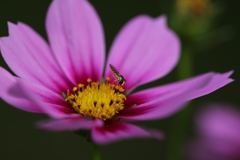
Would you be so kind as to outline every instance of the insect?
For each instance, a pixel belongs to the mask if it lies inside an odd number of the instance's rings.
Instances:
[[[109,64],[109,66],[112,72],[113,72],[116,79],[116,82],[117,80],[120,85],[124,85],[126,82],[126,81],[123,76],[119,73],[113,65]]]

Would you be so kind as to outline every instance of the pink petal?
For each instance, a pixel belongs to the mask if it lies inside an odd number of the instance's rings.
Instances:
[[[0,76],[1,74],[0,83],[1,90],[0,94],[0,98],[1,98],[8,103],[13,106],[17,108],[25,111],[32,112],[42,113],[41,109],[36,106],[35,104],[28,100],[13,96],[8,92],[11,87],[15,85],[19,79],[19,78],[13,76],[7,71],[1,67],[0,68]]]
[[[98,125],[93,128],[92,133],[92,138],[95,143],[101,144],[105,144],[110,143],[124,139],[135,138],[150,138],[163,139],[163,135],[161,132],[154,130],[146,130],[131,124],[124,123],[119,121],[111,120],[107,120],[104,126],[100,126]],[[96,121],[101,121],[97,119],[95,121],[95,123],[100,123]]]
[[[131,108],[127,108],[119,112],[119,118],[129,121],[150,120],[156,119],[163,118],[167,117],[183,108],[185,103],[186,103],[186,97],[191,93],[190,89],[188,94],[188,92],[184,93],[180,91],[176,91],[175,95],[172,95],[168,97],[161,97],[152,101],[145,103],[141,104]]]
[[[12,94],[11,95],[16,97],[27,98],[22,95],[22,89],[31,91],[33,95],[34,93],[38,98],[39,100],[43,101],[52,105],[60,109],[61,108],[66,108],[66,110],[68,106],[68,110],[65,111],[68,112],[73,112],[73,110],[70,104],[71,103],[66,102],[63,96],[59,94],[57,94],[44,86],[32,83],[30,83],[27,81],[20,79],[18,79],[18,82],[17,82],[10,87],[8,92]],[[23,86],[17,86],[19,85],[25,85]]]
[[[56,131],[76,130],[83,129],[91,129],[93,125],[93,120],[82,116],[79,114],[65,119],[59,119],[44,121],[42,121],[36,124],[39,126],[39,127],[47,130]]]
[[[125,78],[127,82],[125,87],[132,89],[142,84],[155,80],[164,76],[170,72],[174,68],[177,63],[179,59],[180,51],[180,42],[177,36],[167,27],[166,20],[166,16],[161,16],[155,19],[147,16],[140,16],[130,21],[120,32],[116,38],[110,51],[110,56],[106,64],[112,64]],[[111,76],[112,73],[107,65],[106,76]]]
[[[22,80],[19,80],[9,89],[9,93],[13,96],[23,99],[24,99],[30,102],[39,108],[42,112],[43,113],[45,113],[54,118],[66,118],[70,116],[74,113],[72,109],[49,102],[47,102],[43,100],[44,98],[36,92],[36,90],[42,92],[42,94],[44,94],[58,98],[56,95],[52,94],[53,92],[42,86],[35,85],[35,86],[26,81]]]
[[[127,101],[126,102],[128,106],[131,106],[135,104],[142,104],[163,97],[168,97],[174,94],[179,91],[182,91],[183,93],[187,90],[195,88],[189,96],[190,97],[186,97],[188,101],[189,100],[208,94],[220,88],[233,81],[229,76],[234,72],[230,71],[222,74],[218,73],[211,72],[197,76],[192,78],[177,82],[161,86],[148,89],[138,92],[132,94],[127,97]],[[178,94],[182,94],[181,92]]]
[[[130,99],[125,103],[128,103],[127,106],[132,106],[129,104],[137,104],[137,106],[130,108],[123,109],[120,113],[120,118],[123,118],[125,120],[147,120],[161,118],[166,117],[180,110],[183,106],[183,104],[192,99],[210,93],[219,88],[233,81],[232,79],[228,78],[233,72],[228,72],[223,74],[213,73],[209,73],[195,77],[190,79],[175,83],[163,86],[138,92],[128,96],[127,99]]]
[[[67,88],[65,87],[70,83],[66,80],[64,80],[65,76],[62,73],[49,48],[47,44],[36,32],[26,25],[22,23],[18,23],[17,25],[11,24],[13,23],[8,23],[9,31],[9,37],[0,38],[0,44],[2,55],[8,65],[12,70],[15,73],[20,77],[31,82],[40,84],[44,85],[53,90],[58,91],[63,88]]]
[[[50,6],[47,14],[46,25],[48,35],[52,50],[55,56],[61,67],[70,80],[75,84],[85,82],[87,78],[91,78],[95,81],[100,79],[102,75],[105,54],[103,29],[99,18],[95,10],[87,0],[54,0]]]

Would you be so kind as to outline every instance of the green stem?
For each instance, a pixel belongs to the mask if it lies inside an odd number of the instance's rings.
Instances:
[[[188,127],[192,107],[190,107],[190,103],[188,103],[186,107],[173,117],[171,124],[171,125],[168,136],[167,147],[167,160],[181,160],[185,159],[182,156],[183,152],[183,148],[188,130],[187,125]],[[193,68],[193,53],[192,53],[190,48],[186,47],[183,46],[181,58],[177,70],[178,68],[178,79],[180,80],[188,78],[192,76]],[[191,104],[192,106],[192,101]]]
[[[93,160],[101,160],[101,146],[97,145],[98,144],[93,144]]]
[[[181,57],[180,61],[178,65],[178,79],[180,80],[184,79],[189,78],[193,75],[193,52],[192,54],[191,49],[185,46],[185,48],[183,45]]]

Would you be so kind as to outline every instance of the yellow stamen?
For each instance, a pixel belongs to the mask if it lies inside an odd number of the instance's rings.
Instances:
[[[71,94],[68,90],[66,101],[67,101],[72,104],[72,107],[79,113],[85,116],[92,117],[104,120],[110,119],[121,110],[124,108],[124,101],[126,100],[126,96],[123,94],[124,90],[122,87],[114,84],[110,84],[110,79],[108,76],[105,81],[105,83],[96,82],[92,82],[91,78],[86,80],[88,84],[85,88],[83,84],[80,84],[76,87],[73,88],[73,92]]]

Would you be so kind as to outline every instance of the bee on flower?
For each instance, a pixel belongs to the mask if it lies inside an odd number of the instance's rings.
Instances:
[[[124,85],[126,82],[126,81],[122,75],[118,72],[116,68],[114,68],[114,66],[110,64],[109,65],[110,68],[114,74],[115,78],[118,82],[120,85]]]

